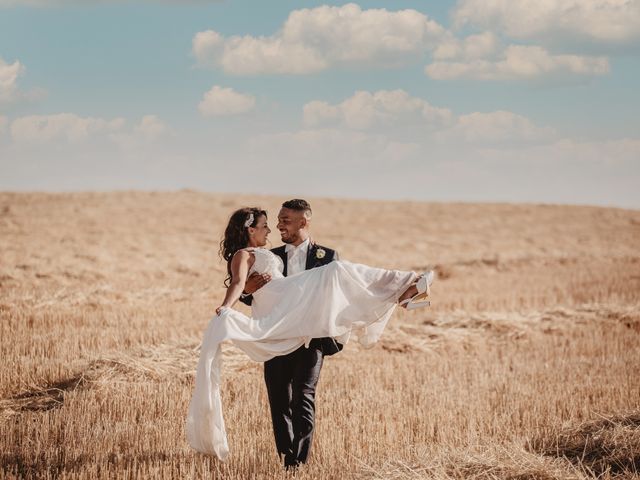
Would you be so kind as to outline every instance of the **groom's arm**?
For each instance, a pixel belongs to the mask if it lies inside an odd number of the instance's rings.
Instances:
[[[271,275],[264,273],[259,273],[255,272],[247,278],[244,288],[243,292],[240,298],[240,301],[248,306],[251,306],[253,298],[253,293],[263,287],[267,283],[271,280]]]

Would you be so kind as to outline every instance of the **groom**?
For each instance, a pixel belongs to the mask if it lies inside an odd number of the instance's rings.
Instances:
[[[264,364],[264,371],[277,449],[280,456],[284,456],[284,464],[286,468],[292,468],[306,462],[310,451],[314,427],[315,411],[315,393],[324,357],[335,354],[342,349],[342,345],[331,338],[312,339],[307,349],[304,345],[290,354],[275,357]],[[277,227],[284,245],[271,250],[280,257],[284,264],[283,276],[292,275],[313,268],[325,265],[338,258],[338,254],[334,250],[317,245],[311,240],[309,231],[312,211],[308,202],[301,199],[293,199],[283,203],[279,213]],[[270,280],[269,275],[254,274],[247,280],[243,302],[250,306],[252,294]],[[307,320],[313,322],[313,318]]]

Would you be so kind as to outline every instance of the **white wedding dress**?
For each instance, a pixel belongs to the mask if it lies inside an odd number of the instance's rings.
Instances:
[[[343,344],[353,337],[367,347],[379,339],[397,303],[398,297],[415,281],[416,273],[375,268],[345,261],[337,261],[287,277],[282,276],[283,264],[281,258],[264,248],[255,248],[255,261],[250,272],[269,273],[273,279],[253,294],[252,317],[226,307],[211,320],[204,335],[196,376],[195,389],[190,403],[186,426],[188,443],[197,451],[208,454],[215,454],[223,461],[229,452],[222,410],[220,391],[222,360],[220,345],[224,340],[230,340],[253,360],[262,362],[277,356],[290,353],[314,338],[333,337]]]

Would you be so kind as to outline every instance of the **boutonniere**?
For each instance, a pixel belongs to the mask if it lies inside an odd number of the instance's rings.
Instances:
[[[316,250],[316,257],[317,259],[321,259],[325,257],[326,256],[326,252],[324,249],[320,248]]]

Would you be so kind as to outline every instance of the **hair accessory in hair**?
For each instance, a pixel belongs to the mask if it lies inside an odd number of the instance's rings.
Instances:
[[[251,212],[248,217],[244,224],[244,227],[247,228],[251,226],[253,224],[254,220],[254,214]]]

